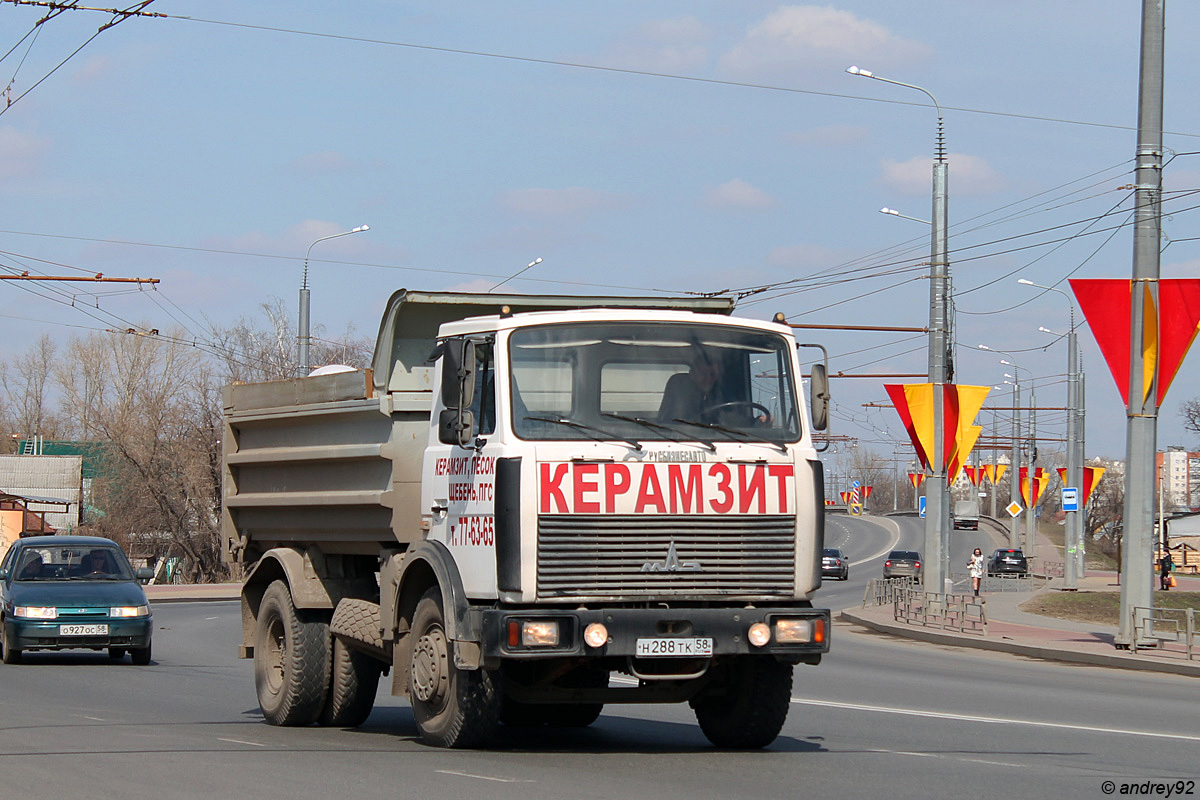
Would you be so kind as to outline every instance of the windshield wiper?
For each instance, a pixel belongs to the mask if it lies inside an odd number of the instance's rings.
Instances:
[[[743,430],[724,426],[718,424],[677,418],[673,421],[742,436],[748,440],[768,445],[779,449],[782,453],[786,454],[789,452],[783,444],[758,435],[753,434]]]
[[[624,421],[632,422],[651,429],[657,429],[669,432],[678,435],[678,438],[672,436],[672,441],[685,442],[689,442],[696,441],[715,452],[717,448],[714,443],[708,440],[698,438],[694,440],[689,438],[677,429],[654,421],[613,413],[603,413],[604,416]]]
[[[632,447],[637,451],[641,451],[643,448],[640,442],[603,429],[567,418],[563,417],[529,416],[524,416],[524,420],[538,421],[564,425],[606,437],[624,442]]]

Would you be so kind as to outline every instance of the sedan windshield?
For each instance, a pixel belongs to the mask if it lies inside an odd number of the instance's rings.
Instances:
[[[537,327],[514,331],[509,341],[513,429],[521,439],[588,439],[648,441],[725,441],[779,443],[798,441],[801,431],[791,350],[785,337],[757,330],[714,325],[610,322]]]
[[[21,554],[15,572],[15,579],[19,581],[96,581],[101,580],[114,581],[133,580],[134,576],[127,558],[119,549],[109,546],[42,546],[25,548]]]

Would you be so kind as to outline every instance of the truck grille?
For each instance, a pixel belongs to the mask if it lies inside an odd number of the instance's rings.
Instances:
[[[538,518],[538,598],[645,599],[755,597],[793,597],[795,593],[795,519],[791,516],[686,517],[545,515]]]

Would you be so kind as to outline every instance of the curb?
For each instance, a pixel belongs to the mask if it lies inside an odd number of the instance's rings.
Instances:
[[[241,584],[200,584],[198,585],[148,585],[143,587],[149,602],[153,604],[192,602],[228,602],[240,600]]]
[[[991,639],[909,626],[872,619],[843,609],[838,615],[840,619],[877,632],[930,643],[1010,653],[1045,660],[1082,664],[1111,668],[1200,677],[1200,662],[1192,661],[1146,660],[1136,656],[1082,652],[1044,646],[1025,644],[1009,639]]]

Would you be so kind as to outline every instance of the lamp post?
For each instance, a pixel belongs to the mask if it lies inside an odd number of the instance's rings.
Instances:
[[[1055,292],[1067,298],[1070,310],[1070,328],[1067,334],[1068,344],[1067,399],[1068,414],[1067,425],[1067,465],[1066,480],[1068,485],[1081,491],[1082,483],[1084,412],[1084,399],[1080,390],[1079,376],[1081,371],[1080,357],[1078,353],[1074,302],[1069,294],[1057,288],[1042,285],[1021,278],[1018,283],[1047,291]],[[1064,549],[1064,589],[1070,591],[1077,590],[1077,580],[1083,573],[1082,549],[1083,539],[1083,515],[1078,511],[1066,511],[1066,539]],[[1044,328],[1039,331],[1054,333]]]
[[[1019,477],[1020,457],[1019,441],[1021,436],[1020,417],[1020,389],[1019,370],[1023,368],[1012,362],[1002,359],[999,363],[1014,367],[1014,375],[1004,377],[1012,377],[1013,395],[1013,434],[1012,438],[1009,470],[1010,476],[1010,502],[1016,502],[1020,496],[1020,481]],[[1011,518],[1010,535],[1010,548],[1020,548],[1019,519],[1014,514]],[[977,349],[1008,355],[1012,359],[1011,354],[980,344]]]
[[[940,105],[932,93],[920,86],[881,77],[854,65],[845,70],[851,74],[918,91],[930,98],[938,115],[933,166],[932,199],[928,372],[929,381],[934,385],[934,446],[930,465],[933,475],[928,479],[924,545],[927,567],[933,567],[926,572],[927,586],[933,585],[935,591],[941,590],[949,574],[949,535],[950,497],[945,464],[944,442],[945,412],[942,385],[953,382],[954,372],[950,349],[953,339],[949,314],[949,281],[947,215],[947,164],[945,148],[943,118]]]
[[[361,225],[351,230],[319,238],[312,242],[307,250],[304,263],[302,284],[299,293],[298,346],[298,354],[296,370],[296,377],[306,377],[310,371],[309,353],[311,341],[310,320],[310,292],[308,286],[308,263],[312,248],[319,242],[367,231],[371,228],[367,225]]]

